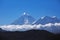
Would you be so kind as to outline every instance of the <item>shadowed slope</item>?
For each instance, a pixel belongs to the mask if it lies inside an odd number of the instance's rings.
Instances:
[[[29,30],[31,31],[19,32],[0,32],[0,40],[52,40],[52,37],[55,35],[47,31],[41,30]]]

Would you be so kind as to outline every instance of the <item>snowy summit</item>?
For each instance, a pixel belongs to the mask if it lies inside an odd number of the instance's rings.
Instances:
[[[28,24],[32,24],[35,20],[35,18],[34,18],[30,15],[28,13],[24,12],[22,16],[11,24],[15,25],[19,25]]]

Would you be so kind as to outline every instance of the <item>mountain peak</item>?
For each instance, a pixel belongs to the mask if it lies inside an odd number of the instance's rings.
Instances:
[[[43,19],[46,17],[44,16],[42,17],[40,18]]]
[[[22,16],[11,24],[18,25],[28,24],[32,24],[35,20],[35,18],[34,18],[27,13],[25,11]]]
[[[52,17],[46,16],[44,17],[46,18],[50,18]]]
[[[52,16],[52,18],[58,18],[56,16]]]
[[[24,12],[23,15],[30,15],[28,13]]]
[[[44,16],[40,18],[43,19],[47,19],[52,17],[47,16]]]
[[[48,19],[51,18],[49,19],[55,18],[56,19],[58,17],[54,16],[50,17],[48,16],[44,16],[40,18],[43,19]]]

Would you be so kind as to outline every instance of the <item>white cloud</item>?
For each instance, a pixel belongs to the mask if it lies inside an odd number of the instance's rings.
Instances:
[[[50,27],[54,25],[55,24],[49,23],[41,26],[45,27],[47,26]]]
[[[54,25],[56,26],[60,26],[60,23],[55,23]]]
[[[0,26],[1,29],[8,31],[24,31],[34,29],[41,29],[42,26],[42,28],[47,27],[58,26],[60,26],[60,23],[56,23],[52,24],[53,23],[47,23],[49,24],[41,25],[43,24],[35,25],[6,25]]]

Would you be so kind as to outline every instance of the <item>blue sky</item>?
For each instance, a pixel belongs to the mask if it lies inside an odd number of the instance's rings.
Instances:
[[[24,11],[28,13],[32,16],[37,19],[40,17],[45,16],[56,16],[60,18],[60,14],[59,16],[60,12],[60,0],[0,0],[0,25],[4,24],[8,24],[12,23],[12,22],[20,17],[24,12]]]

